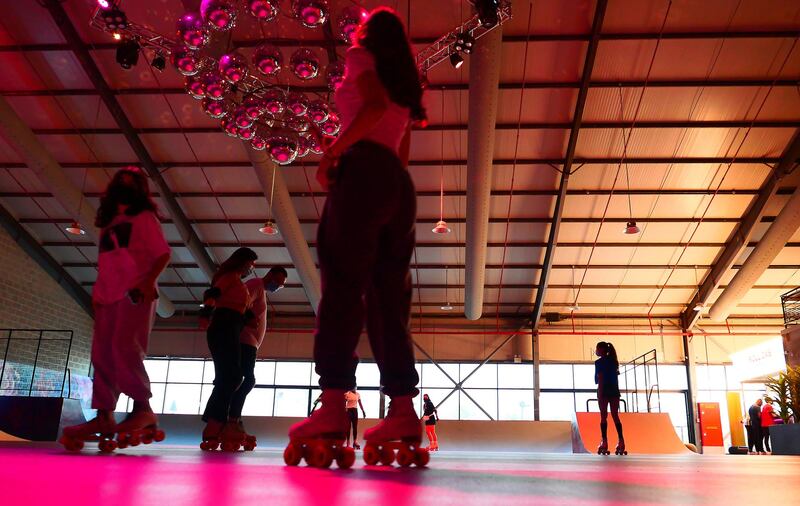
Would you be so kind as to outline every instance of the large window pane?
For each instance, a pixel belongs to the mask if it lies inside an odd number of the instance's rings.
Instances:
[[[497,390],[472,390],[468,389],[467,392],[480,406],[484,410],[495,419],[497,419]],[[459,392],[460,398],[460,420],[489,420],[485,413],[462,392]]]
[[[380,386],[380,373],[376,363],[363,363],[363,362],[358,365],[356,372],[357,387],[376,387]]]
[[[533,368],[532,364],[498,364],[498,386],[501,388],[533,388]]]
[[[533,390],[499,390],[499,420],[534,420],[533,405]]]
[[[268,388],[254,388],[247,397],[242,413],[245,416],[272,416],[274,395],[275,393],[274,389]]]
[[[359,390],[359,392],[364,409],[368,418],[379,418],[380,396],[380,392],[377,390]],[[359,410],[359,417],[361,417],[360,408]],[[388,404],[388,397],[386,401]]]
[[[200,402],[199,413],[203,413],[207,404],[209,398],[213,390],[213,385],[203,384],[201,387],[201,395]]]
[[[427,363],[422,365],[422,374],[421,385],[425,388],[450,387],[454,386],[454,382],[447,378],[443,372],[434,364]],[[459,374],[459,368],[458,364],[438,364],[452,379],[457,381]]]
[[[131,406],[130,399],[124,394],[120,394],[115,410],[115,412],[126,413],[130,411]]]
[[[153,359],[144,360],[144,365],[151,382],[165,382],[167,373],[168,360]]]
[[[201,383],[203,380],[203,361],[185,360],[171,360],[170,363],[168,373],[168,383]]]
[[[540,395],[540,420],[557,420],[568,421],[572,420],[574,412],[574,395],[571,393],[548,393],[542,392]]]
[[[459,416],[458,396],[458,392],[453,393],[440,407],[439,404],[452,389],[424,389],[421,394],[428,394],[430,399],[437,408],[440,418],[444,419],[457,420]],[[422,395],[418,396],[417,408],[419,416],[422,416]]]
[[[164,383],[151,383],[151,389],[152,397],[150,400],[151,406],[155,413],[162,413],[163,405],[164,401],[165,385]]]
[[[682,365],[659,365],[657,370],[658,376],[658,380],[657,382],[660,390],[683,390],[687,389],[687,381],[686,368]]]
[[[599,407],[596,401],[597,397],[596,393],[576,392],[575,395],[575,407],[576,411],[584,412],[587,411],[587,401],[589,401],[588,412],[599,412]],[[541,403],[540,406],[541,409]]]
[[[573,367],[574,380],[576,389],[597,389],[594,380],[595,369],[594,364],[574,364]]]
[[[212,384],[215,376],[215,369],[214,364],[212,360],[204,360],[204,364],[203,383]]]
[[[275,381],[277,385],[288,385],[311,386],[311,362],[276,362],[276,377]],[[276,397],[276,403],[278,402]]]
[[[309,392],[307,389],[276,389],[275,394],[275,402],[274,416],[306,417],[308,413],[307,412]]]
[[[256,380],[256,384],[263,385],[271,385],[275,384],[275,361],[257,361],[255,365],[254,372]]]
[[[685,395],[677,393],[662,393],[660,397],[660,402],[661,412],[667,412],[681,440],[688,441],[687,419],[686,406],[686,399]],[[724,401],[720,405],[720,411],[723,435],[729,437],[729,430],[727,430],[727,414],[726,405]]]
[[[571,364],[541,364],[539,368],[540,380],[540,388],[567,389],[573,388],[573,372]]]
[[[698,386],[698,390],[726,390],[726,384],[725,367],[721,365],[703,365],[701,366],[697,366],[697,370],[696,374]]]
[[[492,364],[488,363],[481,366],[476,372],[475,369],[479,364],[461,364],[460,369],[460,381],[464,381],[465,378],[469,377],[464,384],[465,388],[497,388],[497,364]],[[475,371],[471,376],[468,375]]]
[[[175,384],[168,384],[167,386],[163,413],[170,414],[197,414],[199,410],[201,393],[201,385]]]

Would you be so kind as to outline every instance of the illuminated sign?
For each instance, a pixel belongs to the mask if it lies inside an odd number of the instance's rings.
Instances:
[[[739,381],[744,381],[774,374],[786,368],[785,357],[782,338],[776,337],[736,353],[730,355],[733,364],[734,374]]]

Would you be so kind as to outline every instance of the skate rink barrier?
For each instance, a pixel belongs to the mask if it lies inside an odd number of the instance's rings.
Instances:
[[[436,425],[441,451],[481,451],[527,453],[572,453],[571,432],[570,422],[562,421],[459,421],[443,420]],[[288,442],[288,431],[291,426],[304,418],[286,417],[243,417],[247,432],[256,436],[258,448],[284,448]],[[159,425],[167,434],[165,444],[178,445],[199,446],[204,425],[199,415],[159,415]],[[377,424],[379,419],[359,419],[358,432],[359,440],[363,445],[363,434],[364,430]],[[423,446],[429,445],[423,432]]]
[[[629,454],[693,454],[678,436],[667,413],[631,413],[619,412],[620,418],[623,427],[623,431],[626,447]],[[601,440],[600,423],[600,412],[576,412],[572,424],[572,440],[574,453],[596,453]],[[618,440],[613,420],[609,413],[608,420],[608,447],[613,456]]]
[[[79,400],[54,397],[34,397],[0,396],[0,440],[7,441],[6,437],[34,441],[56,441],[63,427],[86,422]]]

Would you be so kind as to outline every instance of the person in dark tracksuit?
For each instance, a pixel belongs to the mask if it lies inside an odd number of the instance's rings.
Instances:
[[[602,439],[597,453],[608,453],[607,428],[607,420],[609,407],[618,436],[618,444],[615,450],[617,454],[625,452],[625,447],[622,424],[619,417],[619,408],[621,395],[618,382],[619,364],[615,348],[612,343],[600,341],[596,346],[596,355],[600,357],[595,363],[595,381],[597,385],[597,394],[601,417],[600,429]]]
[[[749,429],[748,434],[749,438],[748,445],[749,454],[764,454],[761,418],[761,407],[763,403],[762,399],[758,398],[749,408],[748,412],[749,422],[748,420]]]
[[[438,439],[435,428],[438,420],[438,413],[435,406],[426,393],[423,396],[424,405],[423,403],[423,419],[427,436],[429,441],[429,451],[438,451]]]

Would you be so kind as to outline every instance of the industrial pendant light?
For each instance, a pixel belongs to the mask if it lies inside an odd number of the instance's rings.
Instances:
[[[444,147],[444,130],[442,129],[440,133],[441,137],[440,144],[440,153],[441,157],[440,168],[440,219],[432,230],[433,233],[438,234],[449,234],[451,231],[443,217],[444,178],[444,155],[443,151]],[[440,121],[444,124],[444,97],[442,97],[441,116]]]
[[[446,304],[440,307],[441,310],[446,311],[451,311],[454,309],[449,300],[448,291],[448,271],[449,269],[447,265],[445,268],[445,294]]]
[[[276,175],[275,171],[278,165],[273,164],[273,170],[271,188],[270,192],[268,218],[263,226],[259,228],[259,232],[263,234],[272,236],[277,235],[279,231],[276,224],[272,218],[272,208],[274,193],[275,179]]]
[[[694,305],[693,310],[693,311],[698,312],[702,312],[705,308],[705,304],[698,300],[698,302]],[[699,285],[697,273],[697,267],[695,264],[694,268],[695,284],[697,286],[697,290],[696,294],[699,294],[700,287]]]
[[[577,295],[575,291],[575,268],[574,264],[571,268],[571,273],[572,281],[571,285],[572,293],[572,299],[573,303],[567,307],[568,311],[575,312],[582,310],[577,301]]]
[[[80,236],[87,234],[85,230],[82,226],[77,220],[73,220],[69,226],[65,228],[66,232],[67,232],[73,235]]]

